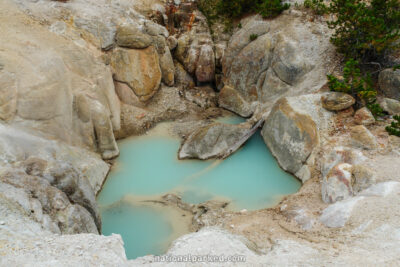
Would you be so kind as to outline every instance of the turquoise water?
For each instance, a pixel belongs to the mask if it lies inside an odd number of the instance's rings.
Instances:
[[[126,196],[134,196],[140,198],[154,198],[167,193],[175,193],[181,195],[185,202],[196,204],[213,199],[226,199],[230,201],[229,209],[236,210],[246,209],[253,210],[274,206],[285,195],[296,192],[300,186],[300,182],[290,175],[280,169],[277,163],[265,145],[260,134],[256,133],[239,151],[223,161],[219,160],[200,161],[196,160],[179,161],[176,156],[180,144],[179,140],[163,135],[150,133],[149,135],[127,139],[119,143],[121,153],[101,192],[98,197],[98,202],[102,211],[103,227],[103,233],[107,235],[113,233],[121,234],[125,243],[128,259],[149,254],[159,254],[164,252],[160,247],[171,234],[172,224],[166,215],[149,207],[137,207],[120,201]],[[239,123],[239,119],[230,118],[224,119],[224,123]]]
[[[126,254],[128,258],[134,258],[148,254],[159,255],[163,253],[168,244],[165,243],[169,238],[172,233],[172,227],[168,221],[168,217],[150,208],[132,205],[122,201],[110,207],[102,209],[102,221],[103,219],[102,231],[104,235],[110,235],[113,233],[117,233],[121,235],[124,241]]]

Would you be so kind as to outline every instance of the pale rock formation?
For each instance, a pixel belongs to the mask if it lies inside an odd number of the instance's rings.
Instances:
[[[3,91],[8,92],[2,95],[0,106],[1,118],[11,124],[41,131],[47,136],[61,140],[69,144],[84,147],[102,153],[105,159],[115,157],[119,153],[114,138],[112,130],[120,128],[120,104],[114,90],[110,69],[91,53],[87,50],[77,46],[73,42],[49,32],[47,28],[34,21],[15,8],[4,3],[7,8],[7,15],[2,14],[1,23],[4,27],[0,30],[0,36],[6,36],[15,40],[12,44],[4,42],[0,45],[0,57],[4,65],[3,69],[0,73],[0,84]],[[92,107],[92,103],[97,104]]]
[[[254,111],[252,105],[243,99],[243,98],[238,91],[234,89],[229,86],[225,86],[220,92],[218,100],[219,106],[233,111],[243,117],[250,117],[253,113]]]
[[[169,86],[173,86],[175,83],[175,68],[173,60],[171,53],[169,49],[165,49],[165,53],[161,54],[159,59],[160,67],[162,74],[162,80],[165,84]]]
[[[177,44],[177,39],[173,36],[172,35],[168,37],[166,41],[167,41],[167,44],[170,50],[174,50],[177,46],[178,42]]]
[[[372,185],[374,185],[376,182],[375,172],[369,168],[363,165],[359,164],[353,166],[351,171],[353,176],[354,181],[352,182],[354,183],[352,187],[355,193],[361,192],[361,191],[366,189]]]
[[[366,159],[361,152],[351,148],[340,147],[336,147],[326,153],[321,160],[321,176],[322,174],[321,190],[322,200],[327,203],[332,203],[349,198],[354,195],[354,191],[357,192],[365,188],[374,183],[374,179],[367,170],[367,168],[360,164]],[[352,189],[354,185],[355,189]]]
[[[392,98],[398,100],[400,99],[400,70],[393,70],[391,67],[390,69],[386,69],[380,72],[379,75],[379,83],[380,89],[385,96],[389,98]]]
[[[374,123],[375,123],[375,119],[373,115],[369,109],[365,107],[361,108],[362,109],[357,110],[354,116],[354,120],[356,124],[363,125],[370,125]]]
[[[111,58],[111,64],[114,74],[114,78],[116,81],[126,83],[133,91],[137,95],[141,101],[146,101],[153,97],[160,87],[161,77],[161,71],[159,65],[159,58],[157,52],[153,46],[139,50],[118,48],[113,51]]]
[[[192,77],[179,62],[176,61],[174,62],[175,66],[175,79],[176,85],[181,87],[185,89],[188,88],[193,88],[195,87],[195,83]]]
[[[391,181],[387,182],[376,184],[363,191],[357,196],[332,204],[323,210],[320,220],[326,227],[337,228],[344,227],[348,221],[357,216],[356,212],[364,212],[364,223],[360,224],[358,221],[359,227],[354,231],[357,232],[364,231],[371,223],[371,221],[366,221],[371,214],[365,211],[370,211],[374,210],[374,201],[376,206],[381,208],[391,206],[390,202],[396,192],[399,192],[399,182]]]
[[[245,127],[236,125],[231,125],[220,123],[214,123],[200,128],[191,134],[181,147],[178,153],[180,159],[196,158],[203,159],[207,159],[216,157],[220,156],[237,142],[240,138],[244,136],[249,129]]]
[[[376,139],[374,135],[363,125],[358,125],[360,126],[354,126],[351,130],[351,144],[355,146],[356,147],[366,149],[374,149],[378,148],[378,144]]]
[[[121,129],[115,132],[116,138],[123,138],[135,135],[142,134],[153,126],[158,122],[168,120],[173,120],[179,118],[188,113],[188,110],[193,109],[193,107],[188,107],[188,103],[181,98],[179,93],[179,89],[175,87],[162,86],[158,93],[144,105],[137,99],[133,93],[131,94],[126,85],[123,94],[119,93],[119,95],[124,103],[121,107]]]
[[[340,111],[348,108],[355,104],[355,100],[351,95],[343,93],[337,92],[331,92],[321,97],[322,106],[326,109],[332,111]]]
[[[301,170],[301,173],[308,173],[302,167],[308,165],[314,165],[312,156],[313,151],[317,151],[323,140],[321,135],[330,127],[330,119],[333,114],[322,108],[320,101],[321,95],[317,94],[315,95],[307,95],[296,97],[291,97],[283,98],[276,103],[269,114],[262,129],[262,135],[266,144],[282,168],[290,173],[295,174]]]
[[[321,190],[322,196],[323,201],[327,203],[332,203],[349,198],[349,197],[353,196],[352,181],[352,165],[345,163],[340,163],[332,168],[328,174],[324,177]]]
[[[149,47],[152,43],[152,41],[151,37],[132,25],[122,25],[117,29],[116,34],[116,44],[121,47],[124,47],[134,49],[141,49]]]
[[[324,155],[321,160],[321,172],[322,176],[326,176],[330,171],[333,167],[340,163],[346,163],[352,165],[356,165],[361,163],[367,159],[362,152],[352,148],[348,147],[334,147],[333,149],[326,151]]]
[[[245,117],[250,116],[255,110],[256,105],[252,105],[253,102],[259,102],[270,108],[281,96],[294,96],[314,92],[321,88],[326,82],[326,76],[330,63],[330,55],[334,54],[334,49],[326,36],[330,36],[330,30],[323,24],[310,24],[301,16],[289,12],[270,21],[264,21],[258,15],[241,20],[242,28],[236,31],[229,41],[222,60],[223,78],[224,86],[221,90],[219,102],[221,106]],[[251,34],[255,34],[259,37],[253,41],[249,40]]]
[[[75,233],[88,232],[97,233],[102,228],[95,198],[95,194],[100,188],[109,170],[109,166],[95,154],[82,149],[71,147],[59,142],[51,141],[31,135],[6,125],[0,125],[0,150],[3,151],[0,166],[2,189],[3,197],[16,202],[23,206],[26,213],[31,214],[38,223],[42,224],[44,228],[55,233]],[[24,192],[19,199],[19,192]],[[12,191],[16,194],[7,194]],[[26,195],[25,200],[22,198]]]
[[[215,61],[214,44],[205,18],[199,11],[194,11],[189,17],[193,15],[195,17],[194,21],[196,21],[192,26],[188,27],[187,31],[182,33],[177,40],[177,45],[174,53],[175,57],[184,67],[188,73],[195,76],[198,82],[211,82],[214,80],[215,70]],[[187,22],[184,18],[185,23],[190,23],[190,17]],[[181,12],[186,12],[183,8]]]
[[[339,228],[345,226],[346,223],[351,215],[352,211],[357,203],[364,198],[360,196],[341,201],[331,205],[324,209],[320,218],[321,222],[328,227],[335,228]]]
[[[394,99],[388,98],[383,98],[378,101],[383,110],[387,112],[391,115],[393,115],[400,114],[400,101]]]

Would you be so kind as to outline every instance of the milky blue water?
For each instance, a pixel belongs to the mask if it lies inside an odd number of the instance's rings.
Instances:
[[[292,176],[281,170],[264,143],[260,133],[256,133],[239,151],[223,161],[219,160],[200,161],[196,160],[188,160],[180,161],[176,158],[180,143],[178,139],[151,133],[149,135],[127,139],[119,143],[121,153],[101,192],[98,197],[98,202],[101,208],[103,224],[103,234],[120,233],[125,243],[128,259],[149,254],[159,254],[164,252],[163,241],[168,239],[171,234],[172,228],[167,216],[148,207],[135,207],[120,200],[127,195],[142,197],[157,196],[171,192],[181,195],[184,201],[195,204],[214,199],[225,199],[231,202],[228,207],[233,210],[254,210],[274,206],[283,196],[296,192],[300,186],[300,182]],[[238,123],[237,119],[230,118],[222,120],[226,123]]]
[[[150,208],[141,206],[135,206],[122,201],[107,208],[102,208],[102,218],[103,222],[102,227],[102,231],[104,235],[110,235],[113,233],[117,233],[122,235],[125,246],[126,256],[131,259],[149,254],[160,255],[166,251],[164,251],[168,244],[166,242],[172,233],[172,228],[166,215]]]

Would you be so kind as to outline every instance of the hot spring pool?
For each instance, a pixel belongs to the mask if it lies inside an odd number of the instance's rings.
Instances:
[[[230,200],[229,208],[233,210],[254,210],[273,206],[279,202],[283,196],[296,192],[300,186],[300,182],[292,176],[280,169],[277,163],[265,145],[259,131],[248,141],[245,146],[225,160],[210,160],[206,161],[192,160],[179,161],[176,156],[180,144],[178,139],[172,138],[154,129],[145,136],[130,138],[118,143],[121,153],[97,199],[101,210],[104,236],[114,233],[122,234],[128,258],[132,259],[141,256],[152,254],[158,255],[164,253],[170,241],[176,221],[172,221],[167,212],[147,206],[137,205],[125,199],[129,196],[147,199],[169,193],[175,193],[182,196],[183,201],[196,204],[215,198]],[[222,120],[227,123],[236,123],[236,119],[229,118]]]

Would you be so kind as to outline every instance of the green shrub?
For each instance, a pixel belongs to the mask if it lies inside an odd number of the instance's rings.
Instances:
[[[323,15],[328,13],[329,11],[329,9],[327,5],[325,5],[324,0],[305,0],[303,4],[305,8],[308,8],[312,10],[317,15]]]
[[[213,23],[218,19],[225,20],[229,20],[232,24],[232,20],[240,17],[247,13],[257,13],[266,18],[272,18],[277,16],[284,10],[289,8],[290,5],[286,3],[284,5],[281,0],[198,0],[198,6],[200,10],[205,15],[211,25]]]
[[[347,59],[353,58],[358,60],[362,63],[367,63],[372,61],[383,62],[387,51],[399,47],[400,35],[400,2],[397,0],[373,0],[369,1],[359,0],[332,0],[329,9],[329,13],[333,14],[334,20],[328,23],[329,27],[336,30],[331,39],[332,43],[337,47],[339,52],[345,55]]]
[[[371,77],[367,74],[364,78],[361,74],[361,72],[358,66],[359,64],[357,60],[351,59],[346,62],[345,67],[343,71],[343,79],[339,79],[339,78],[332,75],[327,75],[328,81],[328,85],[331,91],[341,92],[349,94],[353,96],[357,101],[358,105],[364,105],[376,116],[381,116],[383,113],[383,109],[376,102],[377,91],[373,87]]]
[[[256,0],[219,0],[216,7],[217,9],[217,13],[231,18],[235,18],[239,17],[245,13],[253,11],[258,1]]]
[[[282,12],[290,7],[290,4],[286,3],[284,4],[283,5],[281,0],[262,0],[256,5],[256,9],[255,11],[259,13],[263,18],[273,18],[281,14]]]
[[[258,37],[258,35],[256,34],[251,34],[249,38],[251,42],[252,41],[253,41],[257,39]]]
[[[399,136],[400,138],[400,116],[398,115],[396,115],[392,117],[396,120],[392,122],[391,125],[390,125],[386,127],[386,131],[391,135]]]

